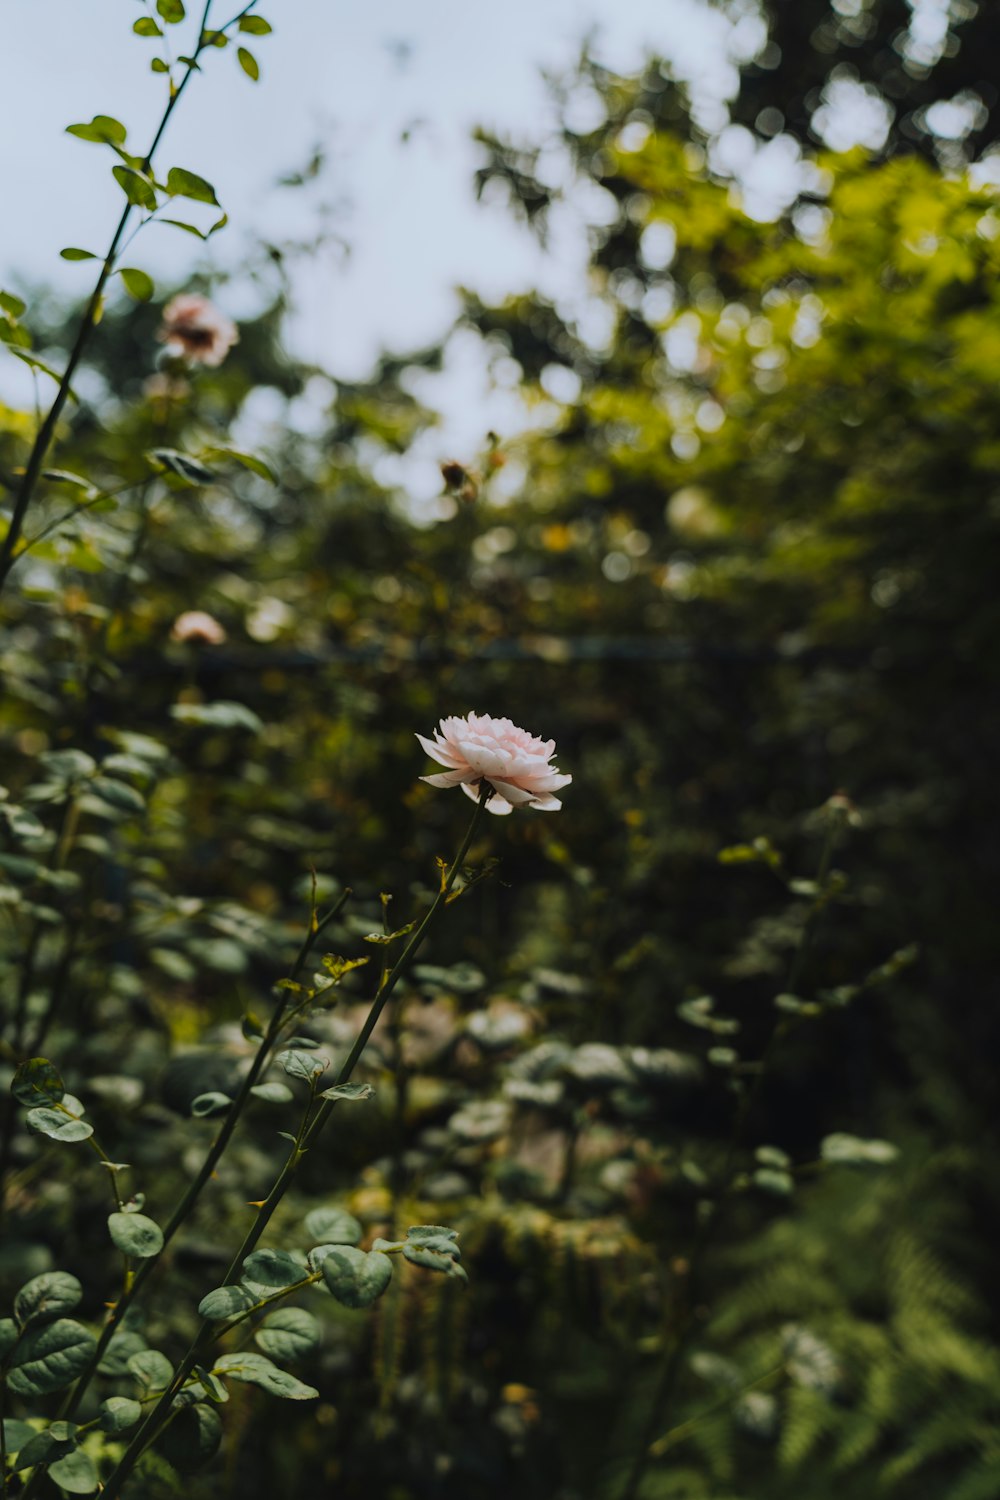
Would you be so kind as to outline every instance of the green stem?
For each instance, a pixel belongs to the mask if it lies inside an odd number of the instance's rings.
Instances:
[[[164,1250],[187,1218],[212,1175],[230,1140],[253,1087],[272,1051],[288,1004],[287,992],[282,992],[283,997],[276,1007],[266,1032],[218,1133],[195,1176],[163,1229]],[[59,1413],[63,1419],[71,1418],[96,1371],[117,1328],[162,1255],[143,1260],[130,1284],[111,1311],[90,1361]],[[346,887],[323,918],[317,922],[314,914],[289,975],[292,980],[297,979],[317,939],[340,912],[352,893]]]
[[[26,517],[61,414],[69,395],[73,377],[98,320],[105,286],[113,271],[115,259],[135,205],[127,203],[116,228],[86,308],[53,402],[36,435],[16,498],[8,530],[0,549],[0,590],[2,590],[19,554],[17,550]],[[171,117],[193,73],[198,70],[198,58],[205,45],[204,36],[212,0],[206,0],[194,53],[178,86],[171,93],[165,110],[143,162],[144,169],[148,171]]]
[[[481,822],[492,788],[484,781],[479,801],[464,838],[433,902],[375,996],[369,1015],[336,1079],[337,1086],[349,1081],[388,999],[408,965],[417,952],[439,911],[445,904]],[[156,1437],[170,1415],[174,1398],[214,1335],[213,1325],[206,1320],[201,1324],[170,1385],[136,1433],[103,1490],[101,1500],[116,1500],[142,1453]],[[304,1136],[301,1131],[265,1200],[261,1202],[253,1223],[231,1261],[222,1284],[229,1285],[238,1281],[244,1260],[252,1253],[289,1186],[309,1145],[316,1139],[330,1117],[336,1101],[327,1099],[322,1102]]]

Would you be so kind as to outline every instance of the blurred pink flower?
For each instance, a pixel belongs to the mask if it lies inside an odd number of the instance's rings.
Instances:
[[[175,620],[171,632],[171,638],[176,641],[216,645],[223,643],[226,639],[226,630],[216,619],[206,612],[194,610],[183,613]]]
[[[471,713],[466,717],[443,718],[433,740],[415,735],[431,759],[448,768],[445,772],[419,778],[436,788],[459,786],[473,800],[478,800],[484,781],[493,789],[487,804],[489,811],[505,816],[515,807],[526,806],[547,811],[558,810],[563,804],[551,794],[572,782],[572,776],[559,773],[550,763],[555,750],[554,741],[543,741],[515,725],[509,719]]]
[[[235,324],[218,310],[207,298],[198,294],[190,293],[177,295],[169,302],[164,310],[159,336],[171,354],[205,366],[216,367],[220,365],[231,348],[238,340],[238,332]]]

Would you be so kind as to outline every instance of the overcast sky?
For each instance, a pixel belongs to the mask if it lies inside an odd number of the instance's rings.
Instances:
[[[186,166],[212,180],[232,223],[211,245],[214,262],[235,265],[254,237],[312,233],[319,204],[327,205],[326,225],[351,245],[347,260],[333,241],[296,280],[298,351],[343,374],[361,373],[384,343],[404,347],[435,338],[454,311],[453,285],[465,282],[496,292],[528,284],[539,275],[537,250],[500,212],[475,206],[470,179],[479,159],[469,134],[477,123],[531,136],[549,117],[541,70],[568,67],[590,31],[598,54],[622,71],[638,66],[649,49],[671,57],[710,94],[724,92],[733,75],[726,62],[725,23],[696,0],[428,0],[375,0],[261,0],[275,33],[256,45],[262,79],[255,86],[240,71],[232,53],[210,53],[175,114],[158,164]],[[104,250],[121,204],[109,150],[64,135],[65,126],[103,112],[123,120],[137,152],[144,149],[163,105],[164,80],[147,71],[156,43],[132,35],[131,23],[146,12],[141,0],[7,0],[4,19],[4,87],[0,96],[0,171],[8,207],[0,236],[0,276],[5,280],[44,281],[71,295],[88,287],[94,268],[59,260],[62,245]],[[159,225],[143,232],[127,258],[172,283],[182,279],[204,253],[195,239]],[[331,150],[329,168],[308,195],[275,187],[277,177],[302,165],[320,140]],[[233,287],[237,316],[253,293]],[[215,0],[220,22],[232,7]]]

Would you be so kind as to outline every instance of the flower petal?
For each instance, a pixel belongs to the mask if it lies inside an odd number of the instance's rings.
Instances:
[[[465,783],[475,773],[464,770],[456,770],[419,777],[420,780],[436,788],[448,788]]]

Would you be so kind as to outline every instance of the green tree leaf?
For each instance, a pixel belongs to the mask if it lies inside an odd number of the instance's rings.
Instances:
[[[49,1476],[60,1488],[71,1494],[91,1494],[98,1488],[99,1478],[92,1460],[82,1449],[78,1449],[50,1464]]]
[[[238,29],[241,32],[256,35],[265,35],[272,32],[271,24],[261,16],[249,15],[240,18]]]
[[[104,115],[95,115],[91,122],[75,124],[66,127],[67,133],[90,142],[123,146],[127,135],[126,127],[114,118]]]
[[[350,1246],[333,1246],[322,1259],[321,1268],[327,1287],[335,1298],[349,1308],[363,1308],[372,1304],[386,1290],[392,1275],[392,1262],[388,1256],[379,1252],[366,1252]]]
[[[76,1445],[77,1425],[64,1421],[53,1421],[45,1431],[36,1432],[19,1447],[15,1471],[45,1463],[53,1462],[73,1452]]]
[[[188,1473],[198,1469],[214,1456],[220,1444],[222,1433],[222,1424],[218,1413],[213,1406],[201,1402],[187,1406],[176,1415],[156,1445],[171,1464],[182,1473]]]
[[[288,1075],[308,1082],[322,1075],[329,1066],[329,1059],[321,1055],[298,1048],[290,1048],[278,1053],[277,1061]]]
[[[154,1220],[140,1213],[115,1212],[108,1217],[108,1226],[113,1243],[126,1255],[145,1259],[159,1254],[164,1244],[162,1232]]]
[[[15,1318],[21,1326],[56,1316],[73,1309],[80,1302],[83,1292],[81,1284],[76,1277],[68,1273],[55,1271],[42,1273],[28,1281],[16,1294],[14,1305]]]
[[[333,1207],[321,1207],[308,1212],[305,1221],[306,1231],[315,1242],[335,1245],[340,1244],[356,1245],[362,1236],[362,1225],[353,1215],[341,1209]]]
[[[55,1109],[42,1107],[29,1110],[27,1116],[27,1123],[30,1129],[64,1143],[75,1143],[86,1139],[93,1135],[93,1126],[82,1120],[70,1117]]]
[[[144,1349],[130,1355],[127,1361],[127,1369],[135,1378],[143,1388],[152,1392],[166,1390],[173,1378],[174,1370],[170,1361],[162,1352],[151,1349]]]
[[[266,1317],[254,1335],[255,1341],[264,1352],[282,1360],[289,1360],[305,1354],[317,1346],[320,1338],[320,1327],[316,1319],[303,1309],[293,1307],[277,1308]]]
[[[207,1294],[198,1305],[199,1316],[208,1320],[225,1320],[244,1312],[256,1304],[259,1298],[255,1293],[240,1285],[227,1285],[215,1289]],[[296,1279],[302,1279],[300,1274]]]
[[[15,1350],[8,1376],[8,1385],[15,1394],[26,1397],[44,1395],[63,1389],[74,1381],[86,1367],[96,1347],[95,1339],[81,1324],[69,1319],[59,1319],[52,1323],[28,1329]]]
[[[131,267],[126,267],[119,270],[122,281],[130,295],[137,301],[146,302],[152,298],[155,288],[152,278],[145,272],[140,269]]]
[[[260,74],[259,66],[254,56],[246,48],[238,47],[237,54],[240,66],[251,80],[258,81]]]
[[[256,1295],[258,1299],[302,1281],[307,1273],[304,1267],[287,1252],[279,1249],[265,1249],[253,1252],[244,1262],[240,1280],[243,1285]]]
[[[221,1355],[215,1362],[214,1372],[225,1377],[256,1385],[273,1395],[287,1399],[302,1400],[315,1398],[318,1394],[316,1389],[303,1383],[287,1372],[279,1368],[264,1356],[248,1352]]]
[[[135,34],[144,37],[158,37],[163,35],[163,31],[151,17],[142,17],[134,22],[132,29]]]
[[[38,1057],[27,1060],[17,1067],[11,1085],[11,1092],[20,1103],[30,1106],[38,1106],[43,1100],[53,1105],[61,1102],[65,1092],[61,1078],[55,1067],[48,1059]]]
[[[335,1101],[363,1101],[374,1097],[375,1091],[371,1084],[346,1083],[333,1086],[320,1092],[320,1097]]]
[[[173,167],[168,172],[166,180],[166,191],[170,197],[180,196],[195,201],[207,203],[216,206],[220,206],[213,186],[205,179],[193,172],[179,167]]]
[[[98,1420],[102,1430],[111,1434],[117,1434],[127,1431],[138,1422],[142,1414],[142,1405],[132,1398],[113,1396],[106,1399],[101,1403]]]
[[[150,210],[155,210],[157,203],[155,191],[149,179],[131,167],[120,164],[112,168],[112,174],[123,190],[130,204]]]
[[[185,7],[181,0],[156,0],[156,11],[167,24],[178,24],[185,19]]]

